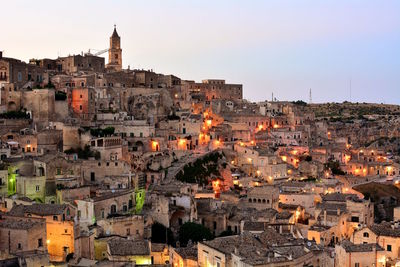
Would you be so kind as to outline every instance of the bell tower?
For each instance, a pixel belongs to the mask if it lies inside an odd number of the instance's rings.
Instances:
[[[114,30],[112,35],[110,38],[110,47],[108,53],[109,51],[109,58],[107,66],[107,68],[112,68],[118,71],[122,69],[122,50],[120,44],[120,37],[117,32],[116,29],[116,25],[114,25]]]

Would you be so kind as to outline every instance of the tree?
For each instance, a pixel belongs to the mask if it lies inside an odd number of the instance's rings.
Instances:
[[[221,237],[230,236],[235,234],[233,231],[228,229],[229,230],[226,230],[220,233],[219,237]]]
[[[174,243],[174,238],[171,230],[160,223],[156,222],[152,225],[152,231],[151,242],[154,243],[167,243],[170,245]],[[167,241],[166,239],[167,237]]]
[[[203,225],[191,222],[186,222],[180,227],[179,234],[179,239],[180,243],[182,246],[186,246],[189,240],[193,241],[194,242],[198,242],[204,240],[209,240],[213,239],[213,235],[208,228],[204,227]]]

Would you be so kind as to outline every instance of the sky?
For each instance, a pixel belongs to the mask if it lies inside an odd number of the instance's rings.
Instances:
[[[227,83],[243,83],[244,98],[254,101],[270,100],[272,93],[279,100],[302,100],[308,102],[311,87],[313,103],[350,101],[400,104],[400,0],[326,0],[322,1],[292,0],[148,0],[144,1],[128,0],[105,1],[101,0],[27,1],[18,0],[8,1],[1,0],[1,18],[3,22],[0,34],[0,48],[5,56],[27,61],[31,58],[52,58],[85,52],[89,49],[103,50],[108,47],[114,23],[121,38],[122,55],[124,67],[150,69],[160,73],[176,75],[182,79],[200,81],[204,79],[225,79]]]

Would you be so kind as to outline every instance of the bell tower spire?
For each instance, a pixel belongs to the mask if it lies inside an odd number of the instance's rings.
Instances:
[[[110,39],[109,58],[107,68],[112,68],[118,71],[122,69],[122,50],[120,44],[120,37],[117,32],[115,23],[114,26],[114,30]]]

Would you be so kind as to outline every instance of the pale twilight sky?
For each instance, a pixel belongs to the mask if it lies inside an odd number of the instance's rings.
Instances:
[[[121,37],[124,67],[152,69],[159,73],[174,74],[183,79],[199,80],[209,78],[224,78],[229,83],[243,83],[244,97],[254,101],[270,99],[272,91],[279,100],[308,100],[308,91],[312,88],[314,102],[340,102],[350,99],[350,78],[352,82],[352,101],[400,104],[400,1],[392,0],[326,0],[322,1],[288,0],[265,1],[247,0],[186,0],[106,1],[82,0],[46,1],[17,0],[1,2],[2,27],[0,34],[0,50],[4,50],[4,56],[17,58],[27,61],[31,58],[54,58],[92,49],[104,49],[108,47],[114,22]]]

